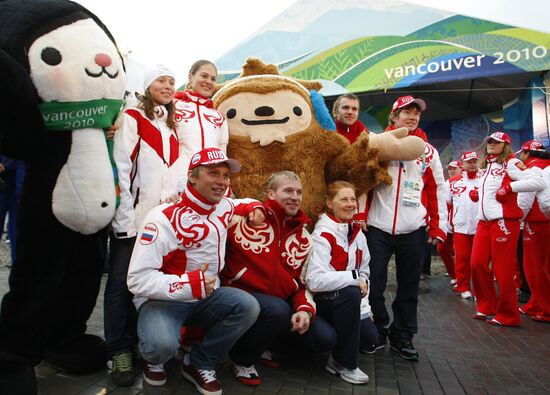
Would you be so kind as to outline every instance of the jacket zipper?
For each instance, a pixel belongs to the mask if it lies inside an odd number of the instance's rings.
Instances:
[[[485,188],[484,188],[486,180],[489,174],[492,163],[489,163],[489,166],[486,171],[482,186],[481,206],[482,214],[486,221],[488,221],[487,217],[485,216],[484,207],[484,203],[483,205],[485,195],[484,190],[485,192]]]
[[[399,199],[400,186],[400,182],[402,170],[402,166],[403,165],[399,164],[399,170],[397,182],[397,190],[395,204],[394,214],[392,230],[392,235],[395,235],[395,231],[397,219],[397,215]]]

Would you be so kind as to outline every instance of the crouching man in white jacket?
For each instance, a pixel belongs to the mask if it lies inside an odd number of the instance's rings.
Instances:
[[[181,368],[182,375],[196,386],[197,390],[204,394],[222,394],[221,384],[216,377],[215,365],[227,355],[232,346],[256,320],[259,313],[259,305],[251,295],[237,288],[220,287],[218,274],[223,268],[228,224],[234,214],[248,216],[251,225],[259,225],[265,218],[261,204],[252,200],[233,200],[223,197],[229,185],[229,174],[240,171],[240,165],[236,160],[230,159],[219,148],[206,148],[194,155],[189,166],[188,184],[178,203],[160,205],[149,213],[137,238],[130,264],[127,281],[129,289],[135,296],[134,301],[138,310],[138,325],[139,347],[146,362],[144,369],[144,380],[151,385],[161,386],[167,381],[163,366],[178,350],[181,325],[207,329],[201,342],[194,343],[190,354],[185,355]]]

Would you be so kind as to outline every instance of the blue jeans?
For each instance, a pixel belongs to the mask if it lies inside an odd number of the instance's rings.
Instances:
[[[250,293],[259,304],[261,310],[257,320],[235,345],[230,352],[231,361],[243,366],[251,366],[259,360],[262,353],[272,345],[275,341],[284,343],[292,348],[299,347],[304,348],[308,351],[319,352],[331,350],[336,345],[336,334],[330,325],[320,317],[315,318],[306,332],[301,335],[291,332],[291,317],[293,313],[291,306],[287,301],[279,297],[258,293]]]
[[[192,303],[173,301],[150,300],[140,307],[138,317],[139,348],[145,360],[153,364],[159,364],[167,362],[178,350],[181,326],[184,325],[208,329],[202,341],[193,344],[191,354],[191,363],[195,368],[209,370],[215,369],[217,363],[225,357],[234,344],[248,329],[257,319],[260,309],[256,299],[246,292],[239,289],[228,287],[220,287],[205,299]]]
[[[137,317],[137,313],[134,305],[132,301],[133,296],[129,291],[126,281],[127,277],[129,264],[136,238],[118,239],[111,234],[110,239],[109,271],[104,294],[104,329],[108,352],[110,357],[119,352],[132,350],[137,341],[136,327]]]

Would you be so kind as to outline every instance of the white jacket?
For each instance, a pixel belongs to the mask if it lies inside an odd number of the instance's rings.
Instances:
[[[205,148],[215,147],[220,149],[226,154],[229,134],[228,131],[227,122],[222,114],[212,107],[210,100],[197,95],[190,91],[178,92],[174,100],[176,128],[178,135],[180,147],[180,166],[186,171],[183,179],[180,183],[179,189],[183,190],[187,181],[187,170],[192,156],[199,151]]]
[[[205,276],[200,269],[202,265],[208,264],[207,276],[216,277],[215,288],[219,287],[218,273],[223,269],[228,225],[235,213],[246,216],[254,207],[262,207],[259,202],[248,199],[235,201],[225,198],[216,204],[209,203],[190,186],[182,194],[181,200],[175,204],[164,204],[153,209],[146,218],[135,243],[128,271],[127,283],[129,291],[135,295],[134,302],[137,308],[148,299],[165,300],[175,300],[185,302],[194,302],[205,297]]]
[[[448,180],[449,186],[446,192],[446,202],[452,206],[451,224],[455,233],[459,233],[473,236],[476,232],[478,219],[477,220],[478,207],[478,203],[471,200],[469,196],[470,191],[474,190],[479,188],[479,181],[481,173],[479,171],[476,178],[470,179],[466,171]]]
[[[426,143],[426,150],[423,156],[414,161],[390,161],[388,171],[393,180],[392,185],[382,185],[375,188],[369,198],[369,204],[367,224],[394,235],[411,233],[423,226],[430,226],[429,235],[444,241],[446,237],[447,210],[444,187],[445,182],[438,152],[431,144]],[[412,185],[421,196],[421,204],[412,203],[407,206],[404,202],[404,184]]]
[[[177,193],[178,182],[184,176],[184,170],[178,165],[179,151],[179,143],[176,131],[169,128],[166,122],[166,112],[163,105],[154,110],[159,115],[152,121],[147,118],[143,110],[136,108],[127,108],[121,116],[120,127],[114,137],[113,154],[117,172],[120,191],[120,203],[116,211],[112,225],[116,238],[122,238],[135,237],[145,216],[151,209],[165,201],[165,199]]]
[[[537,196],[538,203],[541,210],[546,217],[550,219],[550,167],[546,167],[542,172],[542,178],[545,183],[545,187],[539,193]]]
[[[352,225],[338,222],[326,214],[322,214],[316,224],[312,235],[313,241],[313,247],[311,251],[306,276],[306,282],[309,290],[314,293],[334,291],[350,286],[359,286],[359,277],[363,277],[368,284],[370,271],[369,266],[370,256],[366,240],[359,224]],[[351,230],[351,239],[348,243],[348,234]]]
[[[520,160],[511,156],[502,164],[497,163],[493,160],[489,160],[486,168],[481,170],[482,173],[479,182],[479,199],[478,220],[491,221],[501,219],[519,219],[523,218],[523,211],[518,207],[517,192],[525,192],[539,190],[542,181],[538,175],[531,171],[522,171],[526,168]],[[510,185],[514,193],[503,203],[496,201],[496,194],[498,190],[506,185]],[[519,181],[522,180],[522,183],[514,183],[511,181]]]

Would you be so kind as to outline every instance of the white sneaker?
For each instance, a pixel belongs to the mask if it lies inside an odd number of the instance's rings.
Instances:
[[[236,379],[241,383],[247,385],[253,386],[257,386],[261,384],[261,380],[257,371],[254,365],[252,365],[249,367],[239,365],[232,362],[231,361],[232,365],[234,374]]]
[[[449,285],[450,288],[453,289],[457,286],[457,280],[455,279],[451,279]]]
[[[473,296],[471,292],[469,291],[465,291],[461,292],[461,298],[464,299],[472,299]]]
[[[354,384],[364,384],[368,383],[369,379],[368,375],[363,372],[357,367],[354,369],[348,369],[343,366],[337,362],[333,359],[331,354],[326,364],[325,369],[330,373],[339,375],[340,378],[345,381]]]

